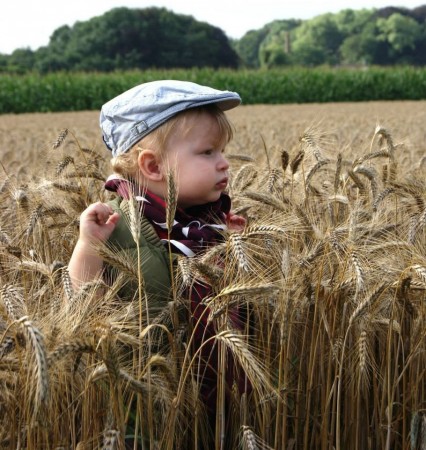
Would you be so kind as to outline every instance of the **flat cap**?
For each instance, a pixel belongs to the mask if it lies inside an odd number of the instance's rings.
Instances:
[[[230,91],[222,91],[190,82],[174,80],[159,80],[139,85],[119,95],[103,105],[100,115],[100,125],[106,146],[111,150],[114,157],[126,152],[142,138],[180,112],[188,109],[210,104],[215,104],[223,110],[229,110],[241,104],[241,98],[237,93]]]

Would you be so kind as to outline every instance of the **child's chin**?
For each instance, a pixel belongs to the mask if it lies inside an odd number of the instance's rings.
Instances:
[[[196,206],[199,206],[210,203],[215,202],[221,197],[222,191],[218,191],[218,192],[202,198],[197,198],[189,199],[185,202],[182,202],[188,206],[184,206],[183,205],[184,209]]]

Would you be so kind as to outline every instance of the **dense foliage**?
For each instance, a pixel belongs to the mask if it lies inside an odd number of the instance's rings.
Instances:
[[[379,9],[343,10],[336,14],[328,13],[304,21],[293,19],[274,21],[257,30],[248,31],[242,38],[231,42],[222,30],[207,23],[196,21],[193,17],[174,13],[164,8],[129,9],[124,7],[118,8],[84,22],[78,22],[73,26],[64,25],[54,31],[47,46],[34,51],[27,49],[17,49],[10,55],[0,55],[0,72],[24,73],[33,70],[43,73],[58,71],[105,71],[156,68],[228,67],[267,68],[295,65],[310,66],[327,65],[426,65],[426,5],[412,9],[392,7]]]
[[[34,52],[28,49],[18,49],[9,56],[3,59],[3,65],[10,71],[25,72],[31,68],[43,73],[62,70],[104,71],[156,67],[168,68],[173,67],[237,67],[238,58],[223,30],[203,22],[196,21],[193,17],[174,13],[164,8],[131,9],[120,7],[84,22],[78,22],[72,27],[65,25],[55,30],[50,39],[49,45]]]
[[[356,69],[300,68],[260,70],[223,70],[219,71],[211,69],[173,70],[156,70],[103,73],[60,73],[41,75],[35,73],[20,76],[4,75],[0,76],[0,113],[11,113],[90,110],[99,109],[103,103],[127,89],[141,83],[158,79],[182,79],[222,89],[237,91],[243,99],[243,104],[269,104],[382,100],[418,100],[426,98],[426,69],[409,67]]]
[[[147,8],[143,9],[115,8],[101,16],[95,17],[85,22],[78,22],[73,26],[64,25],[53,32],[48,45],[35,51],[19,48],[10,55],[0,55],[0,72],[25,73],[33,70],[42,73],[61,71],[104,71],[156,68],[228,67],[269,68],[286,66],[349,65],[392,65],[399,64],[426,65],[426,5],[412,9],[391,7],[379,9],[343,10],[335,14],[324,14],[305,21],[293,19],[273,21],[260,29],[247,32],[241,39],[230,41],[222,30],[207,23],[197,21],[192,17],[174,13],[164,8]]]
[[[334,65],[386,65],[401,64],[424,65],[426,61],[426,5],[411,9],[390,7],[381,9],[343,10],[336,14],[324,14],[305,21],[279,20],[269,23],[259,30],[252,30],[235,43],[235,47],[241,59],[241,64],[250,67],[272,67],[296,64],[310,66],[325,64]]]

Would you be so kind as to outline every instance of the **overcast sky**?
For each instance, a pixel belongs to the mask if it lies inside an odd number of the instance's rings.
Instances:
[[[151,6],[165,7],[177,13],[191,15],[196,19],[221,28],[229,37],[239,38],[252,29],[257,29],[274,20],[291,18],[308,19],[326,12],[337,12],[343,9],[381,8],[387,6],[402,6],[411,8],[425,4],[426,0],[358,0],[354,1],[344,0],[311,1],[303,0],[262,0],[258,1],[244,0],[124,0],[67,0],[63,1],[53,0],[3,0],[0,9],[0,53],[9,53],[18,48],[30,48],[34,50],[48,44],[50,36],[56,28],[66,24],[71,26],[77,21],[84,21],[104,13],[115,7],[124,6],[131,8],[143,8]]]

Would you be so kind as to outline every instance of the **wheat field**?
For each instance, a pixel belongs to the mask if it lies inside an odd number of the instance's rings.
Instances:
[[[111,198],[102,187],[109,170],[109,157],[100,137],[97,112],[9,115],[0,118],[0,449],[120,449],[129,448],[172,449],[217,449],[426,450],[426,102],[376,102],[353,104],[243,106],[229,112],[236,133],[226,152],[231,163],[230,192],[236,212],[248,218],[244,232],[227,234],[223,243],[199,257],[178,262],[173,298],[158,318],[142,327],[140,317],[146,312],[141,302],[120,302],[116,294],[128,279],[139,277],[130,261],[119,258],[112,249],[104,249],[109,261],[124,273],[111,287],[100,281],[89,283],[74,293],[66,267],[78,235],[78,216],[89,203]],[[214,339],[219,349],[218,410],[214,437],[207,434],[205,409],[199,400],[195,358],[191,345],[191,329],[185,315],[188,300],[181,294],[194,277],[212,286],[212,296],[205,301],[218,331]],[[231,358],[244,370],[253,389],[248,396],[233,389],[230,403],[224,402],[224,369]],[[244,332],[231,326],[230,310],[241,307],[248,317]],[[224,425],[225,408],[230,422]],[[137,295],[143,297],[143,282]]]

